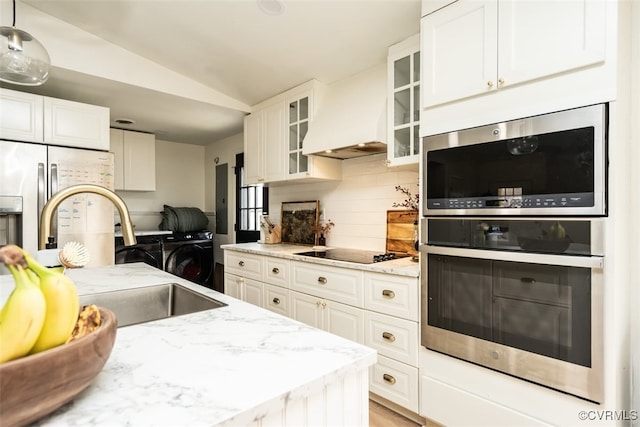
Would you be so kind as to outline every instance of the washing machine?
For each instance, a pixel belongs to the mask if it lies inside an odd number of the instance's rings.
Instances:
[[[119,264],[141,262],[145,263],[159,269],[163,269],[163,253],[162,249],[163,235],[136,235],[137,244],[130,246],[125,246],[123,237],[119,236],[115,236],[115,263]]]
[[[209,231],[186,232],[185,233],[175,232],[164,237],[162,246],[164,270],[167,272],[189,281],[214,289],[214,266],[213,233]]]

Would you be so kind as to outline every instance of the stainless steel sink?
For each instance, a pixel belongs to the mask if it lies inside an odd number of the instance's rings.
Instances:
[[[169,317],[183,315],[223,307],[227,304],[198,293],[175,283],[154,286],[106,292],[80,296],[80,305],[95,304],[113,311],[117,318],[119,327],[142,323]]]

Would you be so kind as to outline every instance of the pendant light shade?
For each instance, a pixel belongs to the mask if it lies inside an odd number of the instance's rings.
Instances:
[[[28,33],[15,27],[15,0],[13,2],[13,27],[4,26],[0,27],[0,81],[19,85],[36,86],[41,85],[47,80],[51,63],[48,53],[41,43]]]

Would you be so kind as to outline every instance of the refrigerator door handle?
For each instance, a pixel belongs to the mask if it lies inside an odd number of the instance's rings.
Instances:
[[[46,197],[45,169],[44,163],[38,163],[37,191],[37,200],[38,218],[40,218],[41,213],[45,203]]]
[[[51,182],[50,197],[54,194],[58,192],[58,165],[52,162],[51,167],[51,173],[50,178]]]

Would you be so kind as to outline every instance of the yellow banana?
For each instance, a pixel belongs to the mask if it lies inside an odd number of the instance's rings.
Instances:
[[[79,309],[79,300],[75,284],[68,276],[39,264],[24,250],[25,260],[28,266],[39,277],[40,289],[46,302],[46,313],[44,326],[30,353],[36,353],[66,343],[70,336],[78,319]]]
[[[24,269],[20,266],[7,265],[15,280],[15,287],[0,313],[0,363],[18,358],[27,355],[32,348],[39,336],[45,322],[46,303],[43,295],[39,288],[29,279]]]

